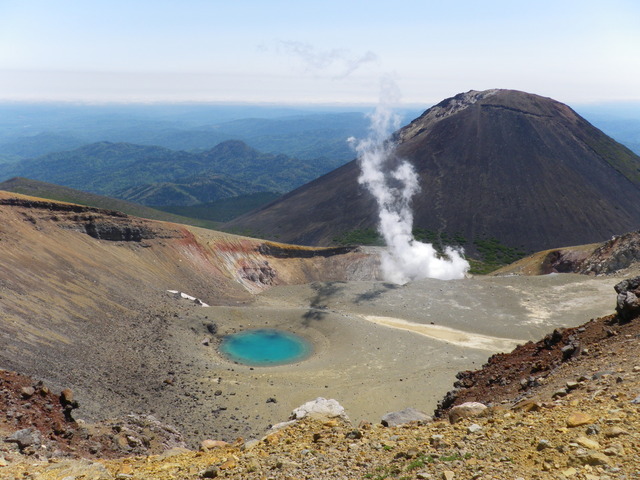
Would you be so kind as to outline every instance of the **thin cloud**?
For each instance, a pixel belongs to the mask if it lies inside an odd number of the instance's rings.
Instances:
[[[347,77],[364,65],[370,63],[377,61],[378,57],[374,52],[368,51],[361,55],[355,55],[347,49],[338,48],[327,50],[321,50],[308,43],[293,41],[285,41],[281,40],[277,42],[276,49],[278,53],[294,56],[301,60],[308,72],[315,74],[332,73],[331,77],[335,79],[339,79]]]

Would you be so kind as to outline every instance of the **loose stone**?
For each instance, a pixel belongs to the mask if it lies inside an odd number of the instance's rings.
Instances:
[[[628,435],[628,432],[617,426],[612,426],[614,427],[610,427],[606,428],[603,432],[603,435],[608,438],[614,438],[623,435]]]
[[[467,428],[468,433],[476,433],[482,431],[482,427],[480,425],[476,424],[473,424],[468,427]]]
[[[551,443],[547,440],[545,439],[541,439],[538,443],[536,449],[539,451],[546,449],[551,447]]]
[[[218,475],[218,467],[217,467],[213,465],[208,467],[201,473],[201,477],[204,478],[216,478]]]
[[[617,443],[611,445],[604,450],[603,453],[609,456],[624,456],[625,452],[624,448],[621,444]]]
[[[206,439],[201,442],[200,446],[200,450],[203,451],[207,451],[216,448],[224,447],[229,445],[227,442],[219,440]]]
[[[476,417],[484,413],[487,408],[484,404],[477,402],[467,402],[460,405],[452,407],[449,413],[449,419],[450,423],[455,423],[465,418]]]
[[[32,387],[23,387],[21,390],[21,396],[26,399],[32,397],[35,393],[35,389]]]
[[[575,439],[574,442],[586,448],[592,449],[595,450],[599,450],[601,447],[599,443],[596,441],[582,436]]]
[[[570,414],[566,421],[567,427],[574,428],[580,426],[589,424],[594,422],[594,418],[588,414],[580,412],[576,412],[571,414]]]
[[[388,413],[383,416],[381,420],[382,426],[391,427],[406,424],[412,422],[427,422],[431,421],[431,417],[425,413],[410,407],[401,411]]]

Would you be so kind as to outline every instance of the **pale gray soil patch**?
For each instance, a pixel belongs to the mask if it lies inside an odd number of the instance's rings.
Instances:
[[[615,299],[612,295],[614,285],[621,277],[593,277],[569,274],[556,274],[536,277],[513,276],[505,277],[477,277],[460,280],[444,281],[426,279],[400,286],[382,282],[331,282],[273,288],[259,296],[258,303],[274,305],[314,305],[318,308],[337,312],[394,317],[414,322],[439,325],[484,335],[513,338],[534,339],[556,327],[576,325],[593,318],[611,313],[615,306]]]

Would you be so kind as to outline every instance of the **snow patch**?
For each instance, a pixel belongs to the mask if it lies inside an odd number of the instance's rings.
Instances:
[[[211,305],[209,305],[197,298],[180,291],[176,290],[167,290],[167,292],[171,294],[177,298],[183,298],[192,301],[198,305],[205,307],[209,307]]]

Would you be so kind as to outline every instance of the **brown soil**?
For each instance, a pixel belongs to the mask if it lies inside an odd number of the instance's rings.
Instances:
[[[555,330],[540,341],[519,346],[510,353],[493,355],[481,370],[458,372],[455,389],[449,392],[436,411],[436,416],[444,417],[451,407],[466,402],[477,401],[493,405],[498,405],[507,402],[514,404],[525,400],[551,396],[555,393],[558,397],[566,395],[566,384],[567,380],[587,379],[605,374],[614,375],[618,370],[632,368],[640,358],[640,321],[622,322],[616,314],[589,321],[580,327]]]
[[[54,393],[42,382],[14,372],[0,370],[0,437],[7,439],[16,431],[29,430],[35,434],[35,442],[30,445],[6,441],[0,445],[0,455],[7,459],[27,457],[32,459],[75,458],[100,458],[105,459],[122,457],[133,453],[144,454],[160,453],[170,447],[185,445],[180,434],[168,426],[163,426],[149,417],[131,416],[109,420],[96,424],[88,424],[74,420],[73,411],[79,404],[73,397],[73,393],[69,388],[59,393]]]
[[[73,431],[77,429],[77,424],[65,415],[60,395],[52,392],[42,383],[20,374],[0,369],[0,389],[1,401],[0,431],[3,437],[18,430],[29,428],[35,428],[47,439],[55,443],[62,452],[71,452],[73,447]],[[77,453],[89,453],[81,450]]]

